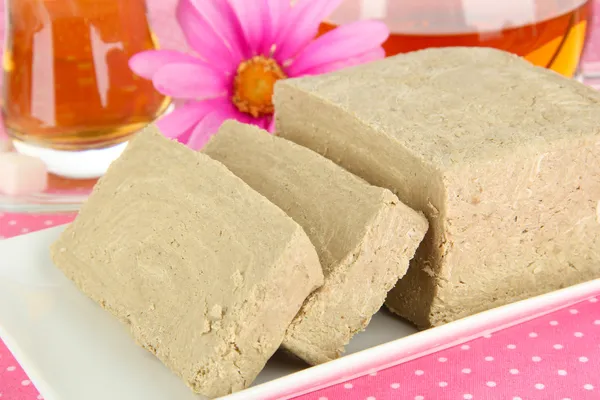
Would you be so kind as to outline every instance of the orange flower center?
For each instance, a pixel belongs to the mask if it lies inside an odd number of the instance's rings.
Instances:
[[[275,60],[261,56],[256,56],[251,59],[243,62],[238,67],[236,76],[234,80],[234,90],[232,100],[238,110],[256,117],[273,114],[274,110],[272,99],[275,84],[278,80],[287,78],[283,70]]]

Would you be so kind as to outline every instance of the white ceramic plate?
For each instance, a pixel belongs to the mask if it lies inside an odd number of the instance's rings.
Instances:
[[[137,346],[121,324],[80,292],[49,260],[48,247],[58,236],[62,228],[58,227],[0,242],[0,335],[46,400],[173,400],[198,400],[186,386],[151,354]],[[384,311],[379,312],[365,331],[354,338],[348,347],[348,355],[338,360],[311,368],[282,354],[276,354],[251,388],[226,397],[231,400],[263,400],[286,399],[432,353],[556,310],[600,293],[600,279],[496,309],[417,334],[410,325]]]
[[[52,263],[49,257],[48,248],[61,232],[62,226],[0,242],[0,335],[14,354],[46,400],[121,400],[142,399],[146,400],[197,399],[181,380],[176,377],[151,354],[136,345],[125,329],[119,322],[80,292]],[[375,317],[367,332],[357,336],[349,346],[349,354],[414,333],[415,328],[383,311]],[[304,364],[283,354],[276,354],[254,384],[259,384],[307,368]]]

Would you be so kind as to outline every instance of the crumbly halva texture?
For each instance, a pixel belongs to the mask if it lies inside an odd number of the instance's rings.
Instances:
[[[78,216],[52,247],[52,257],[56,265],[87,295],[121,320],[139,344],[153,353],[196,392],[212,398],[247,388],[281,343],[286,330],[308,295],[323,282],[323,273],[314,247],[300,226],[282,211],[247,185],[218,162],[161,136],[153,126],[135,137],[97,185]]]
[[[372,184],[391,188],[405,204],[428,215],[430,229],[407,274],[389,295],[386,303],[393,311],[423,327],[438,325],[504,304],[600,277],[600,226],[598,204],[600,197],[600,93],[573,80],[566,79],[551,71],[535,67],[516,56],[488,48],[448,48],[419,51],[320,76],[285,80],[277,83],[274,96],[277,112],[276,129],[279,135],[319,152]]]
[[[256,127],[227,121],[202,151],[221,162],[253,188],[278,206],[302,226],[315,246],[325,274],[325,284],[309,297],[288,329],[283,343],[284,347],[309,363],[318,364],[338,358],[353,335],[366,327],[372,317],[384,303],[386,295],[406,272],[410,261],[427,230],[428,224],[424,216],[401,203],[391,191],[370,185],[317,153],[284,139],[275,137]]]

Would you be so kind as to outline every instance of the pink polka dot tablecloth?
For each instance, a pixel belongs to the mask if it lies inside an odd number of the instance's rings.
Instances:
[[[372,400],[395,399],[419,400],[432,399],[481,399],[485,400],[498,399],[521,400],[530,399],[585,400],[600,399],[600,303],[595,296],[580,303],[523,324],[494,333],[461,345],[353,380],[342,383],[298,398],[316,400],[367,399]]]

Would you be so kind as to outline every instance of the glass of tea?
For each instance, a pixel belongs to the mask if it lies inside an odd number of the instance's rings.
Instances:
[[[379,19],[386,22],[392,34],[384,46],[388,56],[432,47],[465,46],[479,46],[496,48],[520,55],[536,65],[549,68],[568,77],[575,75],[584,44],[590,4],[587,0],[376,0],[346,0],[321,27],[321,32],[325,32],[340,24],[360,19]]]
[[[148,24],[145,0],[6,0],[7,21],[3,62],[4,77],[2,111],[6,129],[17,151],[38,157],[45,161],[50,172],[69,178],[94,178],[102,175],[109,163],[119,155],[131,135],[152,121],[166,109],[170,100],[154,90],[151,82],[136,76],[128,67],[128,59],[137,52],[156,48],[157,44]]]

